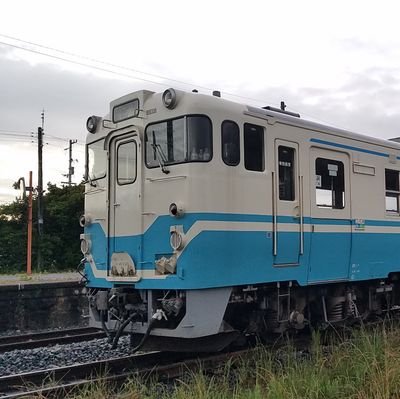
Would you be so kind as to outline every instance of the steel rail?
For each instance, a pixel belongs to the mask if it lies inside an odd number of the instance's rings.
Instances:
[[[181,376],[189,371],[214,369],[219,365],[229,360],[250,354],[248,349],[235,352],[211,355],[207,354],[196,355],[187,353],[176,353],[154,352],[142,354],[137,354],[125,357],[90,363],[70,366],[9,376],[0,377],[0,399],[13,399],[41,395],[47,398],[54,398],[61,397],[86,385],[98,382],[120,385],[130,377],[134,376],[138,378],[151,375],[159,380],[169,380]]]
[[[0,353],[17,349],[29,349],[57,344],[66,344],[74,342],[79,342],[86,341],[98,338],[103,338],[106,336],[103,331],[95,328],[87,327],[83,328],[78,328],[61,330],[35,333],[0,337]]]

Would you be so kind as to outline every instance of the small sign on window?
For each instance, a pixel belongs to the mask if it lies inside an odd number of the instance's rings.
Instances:
[[[321,187],[322,185],[322,176],[320,175],[316,175],[316,187]]]
[[[336,171],[337,173],[338,169],[338,165],[332,164],[328,164],[327,166],[329,171]]]

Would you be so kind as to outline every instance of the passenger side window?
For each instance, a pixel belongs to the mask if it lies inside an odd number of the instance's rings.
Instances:
[[[385,198],[386,212],[390,214],[398,215],[400,214],[399,203],[400,192],[399,181],[399,171],[387,169],[385,169],[385,187],[386,191]]]
[[[279,200],[293,201],[295,198],[294,163],[295,149],[293,148],[283,146],[279,146],[278,149],[279,183]]]
[[[338,209],[343,209],[345,206],[345,190],[344,167],[343,162],[324,158],[317,158],[315,166],[316,174],[316,179],[315,183],[316,187],[316,204],[319,208]]]
[[[240,160],[240,142],[239,127],[235,122],[231,121],[223,121],[221,129],[221,138],[222,156],[223,162],[227,165],[231,166],[235,166],[239,164]]]
[[[117,181],[119,185],[124,185],[132,183],[136,180],[137,168],[136,162],[137,148],[135,141],[130,141],[118,145],[117,150]]]
[[[246,170],[259,171],[264,171],[264,128],[261,126],[246,123],[244,126],[244,162]]]

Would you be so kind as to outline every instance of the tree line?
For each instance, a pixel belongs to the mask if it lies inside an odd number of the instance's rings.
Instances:
[[[44,221],[42,239],[38,243],[37,222],[37,198],[33,198],[33,232],[32,255],[32,270],[42,272],[46,271],[51,272],[75,269],[82,257],[79,237],[83,230],[79,224],[79,216],[83,214],[84,206],[84,185],[58,187],[50,182],[43,197],[44,209]],[[0,273],[9,273],[24,272],[26,268],[27,240],[28,199],[16,200],[10,204],[0,206]],[[41,270],[38,270],[37,262],[39,245],[42,259]]]

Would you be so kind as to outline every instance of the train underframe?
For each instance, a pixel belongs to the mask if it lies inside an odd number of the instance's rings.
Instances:
[[[267,340],[277,334],[309,328],[318,329],[347,325],[400,313],[400,274],[392,274],[386,279],[302,286],[290,281],[206,290],[138,290],[122,286],[107,290],[91,289],[89,295],[93,325],[104,327],[112,345],[116,346],[121,335],[128,333],[131,337],[131,344],[137,349],[145,349],[171,351],[219,351],[232,343],[255,337],[261,340]]]

